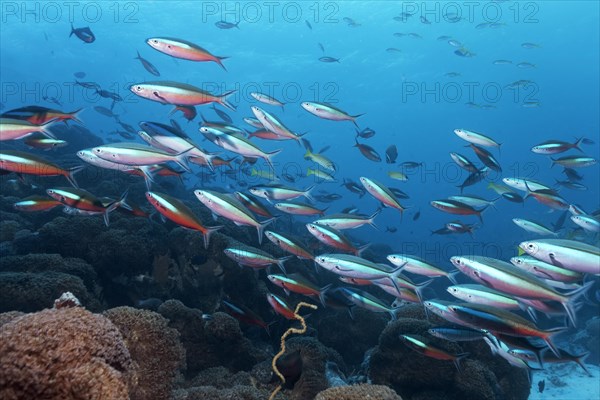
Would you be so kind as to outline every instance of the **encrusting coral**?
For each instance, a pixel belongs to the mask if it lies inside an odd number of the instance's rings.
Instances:
[[[160,400],[170,398],[175,382],[181,369],[185,369],[185,351],[179,341],[179,333],[174,329],[168,327],[168,320],[157,313],[146,310],[140,310],[129,307],[118,307],[105,311],[104,315],[118,327],[135,364],[137,387],[130,395],[131,400]]]
[[[5,400],[30,399],[64,399],[87,400],[127,399],[131,389],[135,387],[133,376],[133,364],[129,352],[117,327],[106,317],[92,313],[80,307],[58,303],[61,307],[15,317],[0,327],[0,398]]]

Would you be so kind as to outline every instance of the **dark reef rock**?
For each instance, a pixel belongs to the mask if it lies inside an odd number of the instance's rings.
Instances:
[[[356,365],[360,364],[363,360],[365,352],[370,348],[377,345],[379,336],[385,327],[389,318],[385,316],[357,308],[354,311],[354,321],[347,312],[334,312],[330,310],[320,316],[316,324],[316,328],[318,332],[318,338],[323,344],[336,350],[343,356],[346,364]],[[345,329],[339,329],[342,325]]]
[[[54,299],[58,298],[64,292],[69,291],[75,294],[80,300],[83,305],[93,310],[99,310],[100,306],[99,301],[89,292],[81,278],[76,276],[60,272],[49,271],[44,273],[15,272],[0,272],[0,312],[16,310],[26,312],[35,312],[52,306]]]
[[[426,399],[454,400],[469,398],[485,400],[527,400],[530,388],[525,371],[512,367],[502,359],[492,356],[488,347],[483,342],[463,342],[459,344],[431,337],[426,330],[434,326],[425,320],[421,306],[412,305],[407,307],[399,313],[399,319],[389,324],[379,338],[379,344],[371,356],[370,365],[370,377],[373,383],[387,385],[397,391],[405,400]],[[403,344],[399,339],[399,334],[415,334],[431,338],[430,342],[452,354],[470,353],[469,357],[461,361],[462,373],[459,373],[452,362],[433,359],[417,353]],[[416,319],[416,315],[422,318]]]
[[[11,316],[11,320],[0,327],[0,398],[7,400],[28,399],[72,399],[89,400],[122,399],[128,398],[128,392],[136,385],[132,375],[134,366],[119,330],[105,317],[91,313],[79,307],[73,308],[50,309],[17,317]]]
[[[385,386],[364,384],[362,385],[333,387],[319,393],[314,400],[396,400],[402,400],[402,398],[396,394],[393,390]]]
[[[179,333],[174,329],[168,327],[168,321],[159,314],[148,310],[139,310],[129,307],[118,307],[106,311],[102,313],[117,326],[121,334],[135,364],[135,378],[139,384],[130,395],[131,400],[160,400],[169,398],[174,387],[176,380],[179,379],[180,371],[185,369],[185,351],[179,341]]]

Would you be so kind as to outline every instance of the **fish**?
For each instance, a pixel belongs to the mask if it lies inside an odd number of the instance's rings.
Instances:
[[[365,139],[373,137],[376,133],[373,129],[367,127],[361,131],[356,130],[357,136]]]
[[[255,325],[265,329],[269,335],[269,325],[261,317],[245,306],[238,306],[230,302],[231,301],[222,300],[222,305],[225,306],[225,312],[226,312],[238,320],[247,324]]]
[[[511,60],[499,59],[492,62],[494,63],[492,64],[497,65],[511,65],[512,63],[512,61]]]
[[[215,22],[215,26],[220,29],[228,30],[229,29],[235,28],[239,29],[239,23],[242,21],[239,21],[236,23],[229,22],[222,20],[220,21]]]
[[[390,145],[386,150],[386,163],[390,164],[395,163],[398,155],[397,148],[395,145]]]
[[[483,148],[475,144],[471,143],[470,146],[474,151],[481,162],[489,168],[495,171],[499,172],[503,171],[499,163],[490,152]]]
[[[69,143],[63,140],[48,138],[42,135],[38,135],[34,134],[34,135],[28,137],[24,140],[24,144],[30,147],[43,150],[50,150],[58,148],[67,146]]]
[[[360,256],[363,251],[371,245],[369,244],[356,248],[343,233],[336,229],[327,226],[314,223],[309,223],[305,226],[311,234],[321,242],[336,249],[355,254],[356,256]]]
[[[84,189],[72,188],[58,187],[45,190],[49,196],[67,206],[67,212],[70,211],[74,214],[85,215],[91,215],[102,214],[104,219],[105,225],[109,227],[109,214],[118,207],[131,208],[125,201],[128,193],[128,189],[123,193],[119,200],[112,200],[105,203],[99,198]]]
[[[386,312],[390,314],[392,320],[396,320],[396,314],[400,307],[388,306],[379,299],[368,292],[346,287],[341,287],[340,291],[344,297],[345,297],[354,305],[368,310],[374,312]]]
[[[412,221],[417,221],[420,217],[421,213],[420,211],[417,211],[414,215],[412,219],[414,220]]]
[[[572,143],[556,140],[549,140],[534,146],[531,149],[531,151],[537,154],[543,154],[547,155],[556,154],[560,153],[565,152],[571,149],[576,149],[582,151],[580,146],[585,138],[582,137],[576,140],[576,142]]]
[[[533,49],[539,48],[543,47],[538,44],[529,42],[525,42],[521,44],[521,47],[528,49]]]
[[[400,49],[393,47],[391,47],[386,49],[386,52],[391,53],[400,53],[401,51]]]
[[[351,121],[358,127],[355,119],[365,114],[350,115],[343,111],[331,105],[323,103],[311,102],[302,102],[301,105],[304,109],[312,114],[324,119],[332,120],[337,121]]]
[[[319,266],[340,276],[349,278],[373,280],[381,279],[390,282],[399,291],[398,282],[394,279],[400,275],[401,268],[389,269],[382,269],[382,265],[367,260],[358,256],[345,254],[326,253],[315,257],[315,261]]]
[[[570,217],[573,222],[582,228],[587,232],[596,233],[600,232],[600,220],[596,217],[588,215],[574,215]]]
[[[510,258],[510,262],[518,268],[530,273],[538,278],[568,283],[573,283],[582,281],[583,277],[582,273],[555,266],[539,260],[533,257],[524,255]]]
[[[0,170],[10,171],[19,174],[27,174],[41,176],[64,176],[73,187],[77,188],[78,186],[75,180],[74,175],[86,167],[80,165],[68,169],[64,169],[38,156],[24,152],[11,150],[0,150]]]
[[[33,195],[14,203],[13,206],[16,210],[26,212],[48,211],[58,206],[62,205],[62,203],[54,199],[43,196]]]
[[[450,155],[452,159],[458,166],[471,173],[477,173],[480,171],[478,167],[473,164],[469,159],[462,155],[451,151]]]
[[[446,340],[455,342],[460,341],[473,341],[483,339],[485,335],[483,331],[475,329],[466,328],[460,327],[437,327],[433,328],[429,328],[427,332],[434,337]]]
[[[501,197],[512,202],[517,203],[524,203],[524,199],[522,196],[515,192],[504,192],[506,193],[502,193]]]
[[[94,34],[89,27],[78,28],[74,28],[73,24],[71,24],[71,31],[69,36],[70,38],[73,34],[85,43],[93,43],[96,39]]]
[[[455,129],[454,133],[461,138],[466,141],[473,144],[486,147],[494,147],[498,148],[502,145],[491,138],[483,134],[463,129]]]
[[[314,255],[305,246],[299,239],[292,236],[288,234],[280,233],[275,232],[270,230],[265,231],[265,235],[271,242],[279,247],[283,250],[289,253],[294,255],[300,259],[306,259],[314,261]]]
[[[344,178],[342,185],[343,186],[351,192],[357,194],[362,198],[366,192],[366,190],[357,183],[349,179]]]
[[[558,236],[558,233],[551,230],[546,227],[540,223],[519,218],[513,218],[512,220],[516,225],[529,232],[544,236]]]
[[[56,120],[50,120],[41,125],[31,123],[25,120],[8,118],[0,118],[0,141],[23,139],[35,133],[40,133],[49,138],[56,139],[55,135],[51,132],[49,128]]]
[[[153,75],[158,76],[160,76],[160,73],[154,65],[145,59],[140,55],[139,51],[137,51],[137,57],[133,58],[139,60],[140,62],[147,71]]]
[[[206,227],[192,211],[189,207],[185,205],[182,201],[164,193],[147,191],[145,195],[148,201],[160,214],[179,225],[189,229],[198,231],[202,233],[204,241],[204,248],[207,249],[209,244],[210,236],[215,232],[224,227],[222,226]]]
[[[199,62],[215,62],[226,71],[226,69],[222,61],[229,57],[216,56],[212,54],[207,50],[191,42],[184,40],[175,38],[163,37],[154,37],[146,40],[146,43],[153,48],[163,53],[176,58]]]
[[[273,205],[275,208],[283,212],[294,215],[300,215],[304,216],[317,215],[324,216],[326,209],[319,209],[309,204],[305,203],[284,202],[280,202]]]
[[[310,194],[315,185],[309,187],[305,190],[301,190],[278,184],[272,184],[268,185],[264,185],[254,186],[248,189],[254,195],[267,199],[270,202],[274,200],[291,200],[303,196],[307,198],[308,200],[313,201],[312,197]]]
[[[58,99],[54,97],[42,96],[42,99],[46,101],[50,102],[59,106],[62,106],[62,104]]]
[[[549,189],[531,190],[525,181],[526,187],[526,194],[524,199],[531,197],[535,198],[537,201],[553,209],[564,210],[569,209],[569,203],[564,199],[558,195],[556,191]]]
[[[298,135],[294,133],[281,122],[278,118],[256,106],[252,106],[251,109],[256,118],[257,118],[264,127],[266,129],[274,133],[283,138],[296,140],[299,144],[303,135]]]
[[[312,26],[308,20],[305,20],[305,23],[307,27],[311,30],[312,30]]]
[[[447,213],[458,215],[476,215],[483,223],[482,214],[488,207],[487,206],[480,209],[476,209],[466,204],[453,200],[446,199],[444,200],[435,200],[430,203],[433,207]]]
[[[528,188],[533,191],[544,190],[551,190],[550,187],[535,181],[527,179],[517,178],[510,178],[506,177],[502,179],[505,184],[513,188],[523,191],[527,191]]]
[[[253,196],[249,194],[238,191],[234,193],[235,197],[245,206],[250,210],[255,213],[266,218],[272,218],[273,216],[269,210],[265,207]]]
[[[382,160],[380,155],[371,146],[364,144],[359,143],[356,138],[354,147],[357,147],[361,153],[364,157],[371,161],[377,162],[381,162]]]
[[[271,293],[267,293],[266,298],[267,296],[267,301],[276,313],[280,315],[289,320],[297,320],[296,315],[294,311],[290,307],[283,299]]]
[[[177,154],[172,154],[147,146],[132,142],[124,142],[110,145],[103,145],[92,148],[92,152],[102,159],[126,165],[137,166],[160,164],[172,161],[176,163],[189,172],[191,171],[187,161],[188,153],[195,148],[191,144],[189,149]]]
[[[463,184],[456,186],[461,189],[460,190],[462,195],[462,193],[465,187],[468,187],[474,185],[479,182],[486,178],[489,173],[489,168],[487,167],[482,168],[482,169],[475,172],[470,173],[467,177],[462,183]]]
[[[446,291],[453,296],[468,303],[473,303],[486,305],[509,310],[516,310],[520,309],[519,301],[508,295],[501,292],[479,284],[455,284],[455,285],[447,287]]]
[[[515,65],[518,66],[516,67],[523,69],[529,69],[536,68],[536,65],[529,62],[521,62]]]
[[[557,159],[551,158],[552,162],[552,166],[556,165],[560,165],[566,168],[579,168],[591,166],[595,165],[599,162],[592,157],[584,156],[566,156]]]
[[[453,221],[448,223],[447,222],[446,227],[452,232],[461,234],[468,233],[472,238],[473,236],[473,231],[479,226],[475,225],[464,224],[459,221]]]
[[[279,258],[276,258],[268,253],[260,249],[245,245],[238,247],[228,247],[223,250],[226,256],[227,256],[236,262],[241,266],[247,266],[253,268],[260,269],[268,267],[274,264],[278,265],[281,270],[286,273],[284,262],[292,258],[292,256],[287,256]]]
[[[251,92],[250,94],[253,98],[262,103],[270,105],[277,106],[284,108],[285,103],[283,103],[275,98],[265,94],[258,92]]]
[[[324,225],[339,230],[350,229],[354,229],[364,225],[368,224],[377,229],[376,225],[374,223],[374,219],[378,216],[382,209],[379,209],[371,215],[367,217],[364,217],[360,215],[347,213],[335,214],[320,218],[314,221],[315,224]]]
[[[431,278],[440,277],[447,277],[452,283],[457,284],[454,275],[456,273],[450,273],[441,269],[430,263],[418,257],[405,254],[389,254],[385,258],[396,267],[400,267],[402,271]]]
[[[74,121],[82,124],[79,114],[84,110],[82,108],[72,112],[65,112],[44,107],[38,106],[26,106],[8,111],[2,114],[0,118],[5,118],[23,120],[35,125],[43,125],[51,121],[61,121],[63,122]]]
[[[101,106],[95,106],[93,107],[95,111],[105,116],[110,117],[117,117],[117,115],[113,113],[113,111],[105,107]]]
[[[85,72],[79,71],[81,72],[76,72],[73,74],[75,77],[80,79],[85,78],[86,74]]]
[[[573,182],[569,180],[565,181],[561,181],[557,179],[555,179],[556,185],[567,188],[567,189],[578,190],[587,190],[587,186],[577,182]]]
[[[483,207],[490,206],[495,208],[495,203],[498,199],[493,200],[489,200],[473,195],[457,195],[453,196],[449,196],[448,199],[460,202],[468,205],[472,207]]]
[[[320,169],[317,169],[309,168],[308,167],[306,176],[308,177],[310,176],[314,176],[318,179],[326,181],[334,182],[335,181],[335,177],[331,174],[327,172]]]
[[[360,181],[363,186],[366,190],[370,194],[376,199],[382,202],[385,206],[397,209],[401,213],[401,217],[406,208],[402,206],[396,196],[389,188],[382,184],[377,181],[364,177],[360,177]]]
[[[445,360],[452,361],[459,372],[462,372],[460,364],[461,360],[469,356],[469,353],[452,354],[427,342],[422,336],[413,334],[409,335],[405,334],[400,334],[400,339],[405,345],[415,351],[428,357],[440,360]]]
[[[270,218],[260,223],[249,210],[236,198],[227,194],[215,191],[205,190],[195,190],[194,193],[198,200],[208,208],[215,214],[230,220],[237,225],[243,225],[252,226],[257,229],[259,245],[262,241],[263,232],[266,226],[273,222],[275,218]]]
[[[341,59],[328,56],[323,56],[318,59],[318,60],[325,63],[340,63],[340,60]]]
[[[479,256],[453,256],[450,261],[462,272],[477,282],[507,294],[526,299],[553,301],[560,303],[567,313],[571,322],[576,326],[576,316],[574,302],[589,289],[589,285],[564,294],[558,292],[544,281],[518,268],[511,264],[497,259]]]
[[[194,86],[187,84],[169,81],[153,81],[130,85],[130,91],[143,98],[165,104],[170,104],[178,106],[193,106],[215,102],[235,111],[235,107],[226,99],[235,92],[235,90],[229,91],[219,95],[214,95]]]

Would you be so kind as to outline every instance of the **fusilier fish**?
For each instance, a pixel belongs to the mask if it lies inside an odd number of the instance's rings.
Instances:
[[[355,116],[350,115],[343,111],[331,105],[322,103],[312,102],[304,102],[300,104],[304,109],[312,114],[324,119],[332,120],[337,121],[352,121],[358,128],[358,126],[355,120],[363,114],[353,115]]]
[[[463,129],[455,129],[454,132],[457,136],[470,143],[482,146],[489,147],[498,147],[498,148],[502,145],[491,138],[483,134]]]
[[[146,43],[156,50],[176,58],[184,59],[192,61],[203,62],[209,61],[217,63],[225,70],[227,70],[221,61],[228,58],[228,57],[215,56],[205,49],[195,44],[185,40],[175,38],[159,37],[147,39]]]
[[[519,247],[528,254],[540,260],[550,264],[574,271],[600,276],[600,248],[589,244],[572,240],[560,239],[540,239],[532,241],[525,241],[519,244]]]
[[[235,107],[227,101],[227,97],[233,94],[235,90],[229,91],[219,95],[214,95],[199,88],[188,84],[170,81],[151,81],[147,82],[134,84],[130,86],[130,91],[143,98],[165,104],[170,104],[178,106],[192,106],[205,104],[215,102],[235,111]]]
[[[68,169],[64,169],[42,158],[35,155],[23,152],[10,150],[0,150],[0,170],[10,171],[19,174],[25,174],[41,176],[64,176],[74,187],[78,187],[74,177],[75,174],[85,168],[84,166],[78,166]]]

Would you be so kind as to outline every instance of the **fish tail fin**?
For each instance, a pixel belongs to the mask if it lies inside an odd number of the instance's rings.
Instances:
[[[363,251],[370,247],[371,243],[368,243],[364,245],[357,248],[355,254],[356,256],[360,257]]]
[[[580,146],[583,142],[586,139],[583,137],[580,138],[579,137],[573,145],[573,149],[574,148],[583,153],[583,151]]]
[[[458,283],[456,279],[456,276],[460,274],[460,271],[458,270],[456,271],[450,272],[447,276],[448,279],[455,285],[459,284]]]
[[[326,299],[326,293],[330,290],[333,285],[332,283],[329,284],[321,288],[319,292],[319,299],[321,303],[325,308],[326,305],[325,301]]]
[[[179,165],[185,170],[188,172],[192,172],[188,162],[188,153],[195,149],[195,146],[192,147],[184,151],[177,154],[173,155],[173,161]]]
[[[434,279],[430,279],[428,280],[423,282],[419,284],[415,285],[415,292],[421,303],[423,302],[423,292],[425,289]]]
[[[370,225],[377,230],[379,230],[379,228],[375,225],[374,220],[381,212],[382,210],[382,208],[378,208],[368,219],[369,226]]]
[[[107,227],[109,226],[109,214],[113,211],[119,207],[122,207],[129,210],[130,211],[132,211],[132,209],[126,202],[126,198],[128,194],[129,190],[130,189],[126,189],[119,199],[114,201],[107,206],[103,214],[103,218],[104,222]]]
[[[273,217],[261,222],[257,227],[258,239],[259,244],[262,244],[262,239],[264,231],[265,228],[277,218],[278,217]],[[286,271],[282,269],[284,272]]]
[[[221,225],[219,226],[207,227],[203,234],[204,248],[207,249],[209,244],[210,238],[211,235],[215,232],[219,230],[224,227]]]
[[[312,185],[304,191],[304,197],[310,201],[310,202],[314,203],[315,201],[316,200],[312,197],[311,192],[315,187],[317,185]]]
[[[223,63],[222,64],[222,60],[228,59],[230,57],[226,56],[224,57],[218,56],[215,57],[215,62],[219,64],[226,72],[227,70]]]
[[[136,49],[137,55],[134,59],[141,59],[141,56],[138,49],[137,51]]]
[[[591,281],[584,284],[583,286],[565,294],[561,303],[565,309],[570,320],[574,327],[576,327],[576,316],[575,303],[583,294],[584,296],[593,284],[593,282]]]
[[[470,353],[466,352],[467,353],[463,353],[456,355],[454,361],[453,359],[454,364],[457,369],[459,373],[462,373],[462,369],[461,366],[460,361],[470,355]]]
[[[70,113],[68,113],[70,119],[83,125],[84,124],[82,120],[80,119],[80,115],[79,115],[85,108],[83,108],[83,107],[79,109]]]
[[[364,113],[360,113],[362,114],[356,114],[358,115],[351,116],[352,120],[352,121],[357,128],[358,128],[358,124],[356,122],[356,118],[360,117],[361,116],[366,114]]]
[[[524,200],[532,196],[532,192],[526,180],[524,180],[524,182],[526,190],[526,194],[523,198]]]
[[[584,361],[587,356],[589,356],[590,352],[589,351],[577,356],[575,356],[574,359],[575,362],[582,367],[582,368],[586,373],[589,377],[592,377],[593,376],[590,372],[585,365]]]
[[[268,153],[266,153],[265,160],[273,172],[275,172],[275,169],[273,164],[272,163],[272,159],[270,159],[282,151],[282,149],[279,149]]]
[[[490,202],[489,205],[493,208],[495,209],[493,210],[497,210],[495,203],[500,199],[503,197],[501,196],[498,197]]]
[[[218,98],[217,102],[227,108],[233,111],[236,111],[236,107],[232,105],[232,104],[228,102],[227,97],[231,95],[236,92],[236,90],[232,90],[216,97]],[[223,68],[225,68],[224,65]]]
[[[151,189],[151,184],[155,182],[153,173],[150,166],[140,166],[139,169],[142,173],[148,190],[149,192]]]
[[[286,261],[294,257],[295,256],[290,255],[288,256],[282,257],[278,259],[277,260],[277,264],[281,270],[284,274],[287,274],[284,264],[285,262]]]
[[[74,167],[67,170],[66,171],[65,176],[67,180],[68,180],[73,187],[77,188],[79,187],[75,179],[74,175],[82,170],[87,166],[84,165],[80,165]]]
[[[556,160],[554,158],[550,157],[551,162],[551,166],[549,167],[553,168],[554,166],[555,164],[556,166]]]
[[[71,31],[69,37],[69,38],[75,33],[75,29],[72,23],[71,24]]]
[[[544,331],[542,331],[542,338],[546,343],[552,352],[559,358],[561,358],[560,352],[558,348],[556,346],[553,341],[553,337],[567,330],[569,328],[567,327],[556,327],[558,328],[554,328]]]
[[[56,139],[56,137],[48,128],[57,120],[50,120],[39,126],[39,132],[43,134],[43,135],[52,139]]]

